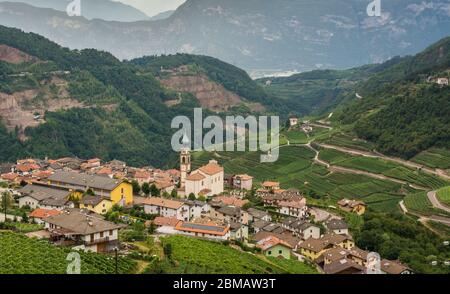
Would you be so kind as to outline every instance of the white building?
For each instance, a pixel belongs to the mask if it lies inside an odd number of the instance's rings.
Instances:
[[[189,205],[184,203],[180,201],[170,200],[162,198],[151,197],[143,200],[142,203],[144,205],[144,209],[145,213],[150,214],[156,214],[162,216],[162,217],[175,218],[182,221],[190,221],[190,209]]]
[[[277,212],[281,213],[282,214],[292,216],[298,218],[306,218],[307,214],[307,211],[306,198],[302,198],[301,200],[297,201],[279,201],[277,205]]]
[[[226,227],[218,226],[215,224],[207,224],[187,223],[179,222],[175,228],[176,231],[180,234],[195,237],[205,238],[208,239],[221,241],[225,241],[230,239],[230,227]]]
[[[218,195],[224,192],[224,170],[215,160],[211,160],[207,165],[203,166],[198,169],[194,171],[186,178],[185,183],[185,192],[186,196],[193,194],[197,197],[202,196],[209,197],[214,195]]]
[[[197,201],[184,200],[183,202],[187,205],[189,206],[189,212],[190,220],[200,218],[203,216],[205,216],[209,215],[211,208],[211,206],[206,202],[195,200]]]
[[[341,235],[349,235],[348,225],[342,220],[340,219],[332,219],[327,222],[326,222],[325,226],[326,226],[328,230],[336,234]]]

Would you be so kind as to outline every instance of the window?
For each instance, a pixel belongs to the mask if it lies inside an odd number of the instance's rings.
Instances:
[[[272,252],[270,251],[268,251],[268,255],[271,255]]]
[[[100,232],[100,238],[103,238],[104,234],[103,232]]]
[[[279,250],[279,254],[282,254],[282,250]]]
[[[113,230],[110,230],[109,233],[110,236],[114,235],[113,234]]]

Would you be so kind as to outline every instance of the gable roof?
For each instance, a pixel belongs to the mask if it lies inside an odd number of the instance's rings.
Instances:
[[[141,204],[148,205],[150,205],[164,207],[172,209],[177,209],[181,208],[184,204],[183,202],[179,201],[172,200],[161,198],[155,197],[152,197],[148,198],[142,199]]]
[[[380,267],[383,272],[390,274],[400,274],[405,271],[407,270],[411,270],[406,266],[404,265],[399,262],[387,260],[388,259],[383,259],[381,262],[381,263]]]
[[[25,196],[26,195],[38,201],[42,201],[46,199],[63,200],[67,200],[71,193],[71,192],[66,190],[55,187],[47,186],[36,184],[29,184],[19,190],[20,193]]]
[[[223,227],[211,224],[207,224],[187,223],[180,222],[176,225],[175,230],[190,232],[195,233],[200,233],[213,235],[222,236],[226,235],[229,231],[229,227]]]
[[[257,243],[257,247],[263,249],[261,250],[265,251],[275,246],[280,245],[288,248],[291,249],[293,248],[290,244],[272,235],[271,235],[261,240]]]
[[[59,215],[43,218],[44,222],[49,223],[68,231],[81,235],[86,235],[101,232],[118,229],[124,226],[114,224],[114,223],[106,221],[100,217],[96,215],[90,214],[84,211],[75,209],[73,210],[68,210]]]
[[[355,273],[363,273],[364,269],[364,267],[347,258],[343,258],[345,259],[340,259],[335,261],[330,264],[328,264],[324,265],[324,272],[327,274],[337,274],[344,271],[348,270],[352,270],[354,274]]]
[[[326,227],[331,230],[348,229],[348,226],[346,222],[340,219],[333,219],[326,222]]]
[[[58,171],[48,178],[48,180],[56,182],[59,182],[75,186],[87,187],[104,190],[111,191],[115,189],[119,185],[123,182],[118,180],[117,180],[106,177],[81,173],[62,171]]]
[[[85,205],[91,205],[95,207],[103,201],[112,201],[107,198],[98,196],[87,195],[82,198],[81,203]]]
[[[40,219],[52,216],[61,214],[62,212],[58,210],[53,210],[38,208],[31,212],[29,215],[30,218],[40,218]]]
[[[213,160],[206,165],[199,168],[200,171],[208,175],[214,175],[223,172],[224,170],[222,167],[215,162]]]
[[[206,177],[201,174],[197,172],[198,173],[193,173],[189,175],[186,179],[186,180],[191,181],[200,181],[206,179],[204,178]]]

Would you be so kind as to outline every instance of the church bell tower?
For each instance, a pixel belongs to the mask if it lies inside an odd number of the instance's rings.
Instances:
[[[184,135],[183,138],[182,142],[183,146],[181,149],[180,156],[180,171],[181,175],[180,180],[180,187],[184,187],[185,186],[185,182],[188,175],[191,171],[191,161],[190,146],[190,142],[186,135]]]

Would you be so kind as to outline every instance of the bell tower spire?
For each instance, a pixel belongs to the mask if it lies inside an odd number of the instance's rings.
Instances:
[[[186,179],[188,175],[191,171],[191,162],[190,145],[190,141],[187,135],[185,133],[182,140],[182,143],[183,147],[181,148],[180,157],[180,171],[181,175],[180,180],[180,187],[184,187],[185,185]]]

